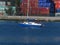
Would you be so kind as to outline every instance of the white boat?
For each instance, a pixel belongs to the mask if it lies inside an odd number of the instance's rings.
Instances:
[[[23,24],[30,25],[36,25],[40,26],[43,25],[38,23],[32,22],[23,22]]]
[[[27,21],[27,22],[20,23],[20,26],[27,27],[33,27],[31,26],[35,27],[39,27],[43,25],[39,23],[31,22]],[[28,0],[27,7],[27,19],[29,19],[28,12],[29,14],[29,4],[30,0]]]
[[[19,24],[21,25],[19,26],[26,27],[39,27],[44,26],[40,23],[30,22],[24,22]]]

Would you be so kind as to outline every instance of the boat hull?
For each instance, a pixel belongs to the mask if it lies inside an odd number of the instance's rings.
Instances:
[[[19,26],[24,27],[41,27],[41,25],[35,25],[23,24],[19,24]]]

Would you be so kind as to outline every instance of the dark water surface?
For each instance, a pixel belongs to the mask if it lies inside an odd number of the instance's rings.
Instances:
[[[29,27],[21,27],[18,23],[14,22],[0,22],[0,45],[60,45],[60,22],[42,22],[44,25],[44,27],[37,28],[35,27],[36,28],[32,27],[28,28]]]

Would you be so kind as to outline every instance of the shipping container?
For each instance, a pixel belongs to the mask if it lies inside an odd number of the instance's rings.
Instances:
[[[38,0],[38,2],[47,2],[47,0]]]
[[[59,2],[60,0],[52,0],[55,2]]]
[[[55,8],[57,8],[55,9],[60,8],[60,3],[55,3]]]
[[[45,3],[43,2],[48,3],[52,2],[52,0],[51,0],[38,0],[38,2],[40,2]]]
[[[22,3],[27,3],[29,1],[27,0],[22,0]]]
[[[36,7],[34,8],[38,7],[38,3],[30,3],[30,7]]]
[[[23,0],[23,1],[21,5],[21,10],[23,11],[20,11],[24,13],[24,15],[28,15],[27,14],[28,11],[28,14],[34,16],[32,15],[37,15],[35,16],[40,15],[49,15],[50,9],[49,9],[51,5],[50,6],[50,2],[42,2],[43,1],[41,0],[41,3],[40,1],[39,3],[40,0],[29,0],[29,7],[27,6],[28,4],[28,0],[24,1],[26,0]],[[46,1],[48,0],[43,0]],[[29,8],[29,12],[28,10]]]
[[[40,14],[49,14],[49,8],[40,8]]]
[[[38,6],[41,7],[50,7],[50,3],[44,3],[40,2],[42,3],[38,3]]]
[[[56,13],[60,13],[60,9],[56,9]]]
[[[60,16],[60,12],[56,13],[55,12],[55,16]]]

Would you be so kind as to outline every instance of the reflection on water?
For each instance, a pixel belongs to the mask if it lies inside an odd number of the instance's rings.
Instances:
[[[0,41],[1,43],[0,44],[3,45],[60,45],[59,41],[60,43],[60,22],[41,22],[46,26],[38,28],[34,27],[36,28],[32,27],[22,27],[18,25],[20,24],[15,21],[0,21]]]

